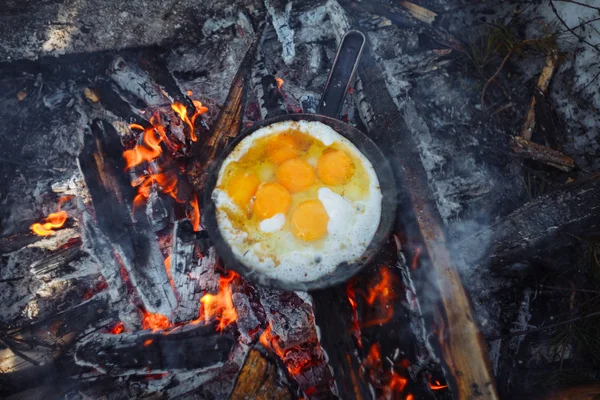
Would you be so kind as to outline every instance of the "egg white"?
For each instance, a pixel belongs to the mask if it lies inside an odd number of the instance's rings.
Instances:
[[[325,187],[318,190],[318,197],[324,206],[329,218],[327,233],[319,247],[310,242],[301,242],[293,233],[282,228],[285,221],[282,214],[260,222],[260,231],[268,232],[269,240],[246,245],[248,233],[235,227],[225,210],[238,208],[223,189],[215,189],[212,194],[212,198],[215,203],[219,230],[223,238],[230,246],[235,257],[247,266],[271,277],[286,282],[306,282],[318,279],[334,271],[338,264],[345,262],[352,263],[362,255],[372,240],[378,228],[381,215],[381,203],[382,197],[376,173],[371,163],[353,144],[330,127],[320,122],[298,121],[285,121],[266,126],[256,131],[242,140],[224,161],[219,172],[217,187],[221,184],[229,164],[240,160],[253,146],[254,141],[260,138],[281,133],[293,128],[311,136],[329,146],[339,142],[361,162],[369,178],[368,194],[359,201],[351,201],[337,194]]]

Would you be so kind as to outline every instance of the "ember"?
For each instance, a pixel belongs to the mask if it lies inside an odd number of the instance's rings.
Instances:
[[[280,78],[276,77],[275,80],[277,83],[277,88],[279,89],[283,86],[284,82],[284,80]]]
[[[125,330],[123,322],[118,322],[110,331],[110,333],[113,334],[117,335],[123,333]]]
[[[142,329],[147,329],[155,331],[160,330],[164,330],[168,329],[171,325],[167,317],[161,314],[154,314],[145,312],[142,320]]]
[[[200,300],[201,304],[200,315],[204,317],[204,322],[208,322],[215,317],[219,323],[217,329],[221,331],[238,319],[237,313],[233,303],[231,287],[230,286],[231,282],[238,276],[235,272],[229,271],[226,276],[221,276],[219,280],[219,293],[214,295],[212,294],[205,294]]]
[[[380,270],[380,275],[379,282],[368,288],[368,294],[364,297],[368,305],[375,306],[375,315],[361,324],[362,328],[371,326],[384,324],[391,320],[394,312],[393,304],[396,297],[393,287],[396,282],[396,278],[387,266],[382,266]]]

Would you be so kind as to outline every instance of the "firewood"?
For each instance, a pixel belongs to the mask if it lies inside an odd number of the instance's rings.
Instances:
[[[555,245],[565,241],[556,240],[557,236],[567,234],[582,236],[596,232],[600,227],[600,173],[565,185],[559,189],[539,197],[529,202],[495,224],[458,244],[455,249],[457,254],[461,254],[466,263],[470,265],[487,265],[490,261],[492,266],[497,267],[520,261],[525,261],[536,255],[543,249],[545,245],[551,242]]]
[[[6,236],[0,237],[0,254],[4,254],[12,252],[31,244],[41,239],[41,237],[36,235],[29,229],[26,231],[20,232]]]
[[[498,399],[490,364],[487,346],[479,330],[467,291],[462,284],[457,271],[451,261],[444,234],[443,224],[428,184],[427,177],[422,165],[417,147],[408,129],[404,128],[402,115],[387,91],[383,75],[372,54],[366,51],[359,66],[358,72],[366,98],[371,102],[373,111],[368,128],[370,133],[378,133],[374,138],[382,149],[387,150],[401,187],[405,191],[406,199],[412,207],[412,213],[404,212],[400,213],[400,218],[410,237],[424,244],[423,252],[431,261],[432,272],[437,277],[436,282],[440,297],[438,337],[441,351],[441,359],[445,362],[447,379],[456,397],[461,399],[479,397],[488,399]]]
[[[543,96],[546,94],[550,81],[558,64],[558,54],[553,51],[548,54],[546,58],[545,64],[539,77],[537,83],[535,90],[540,92]],[[535,110],[536,102],[536,98],[535,94],[532,98],[525,122],[521,130],[520,136],[525,139],[531,140],[536,123],[536,114]]]
[[[117,335],[105,333],[98,333],[91,335],[76,344],[75,359],[79,365],[92,366],[107,374],[115,376],[136,374],[161,373],[178,370],[202,369],[214,366],[227,360],[234,343],[233,335],[226,332],[222,333],[216,332],[215,325],[191,325],[165,332],[140,331],[135,333],[124,333]]]
[[[570,157],[558,151],[542,145],[538,144],[519,136],[516,136],[511,139],[511,148],[515,154],[521,157],[541,162],[566,172],[572,171],[576,166],[575,161]]]
[[[142,126],[146,128],[152,127],[146,118],[143,117],[138,113],[137,108],[134,107],[118,93],[118,89],[110,82],[104,79],[99,79],[94,84],[93,89],[99,99],[99,101],[104,107],[115,115],[123,119],[129,124],[134,123]]]
[[[232,393],[229,398],[231,400],[248,400],[252,399],[263,400],[290,400],[293,398],[288,388],[280,383],[278,377],[277,366],[261,355],[258,350],[251,349],[239,374]]]
[[[161,90],[160,86],[154,82],[147,72],[141,69],[133,57],[126,59],[118,55],[114,60],[111,65],[109,73],[110,78],[125,92],[133,96],[132,99],[136,99],[142,107],[155,106],[159,106],[169,104],[169,100]]]
[[[194,155],[187,169],[188,175],[190,182],[197,192],[201,192],[207,180],[209,171],[209,166],[225,148],[229,142],[239,134],[241,127],[243,112],[243,107],[253,64],[256,57],[256,52],[260,41],[256,38],[253,43],[247,51],[234,78],[224,106],[220,113],[210,134],[209,138],[195,142]]]
[[[159,249],[156,236],[144,215],[137,213],[135,222],[131,212],[134,196],[134,192],[124,173],[125,165],[122,155],[124,150],[117,133],[111,125],[99,120],[92,122],[91,133],[85,135],[83,148],[78,159],[80,168],[83,174],[92,199],[99,231],[105,236],[113,251],[119,258],[139,296],[148,312],[161,314],[171,317],[177,304],[174,292],[169,282],[164,265],[164,261]],[[104,260],[98,262],[110,262]]]
[[[31,273],[37,275],[46,275],[72,261],[79,259],[85,254],[82,250],[82,243],[81,239],[76,239],[69,242],[65,245],[41,259],[31,264],[30,269]]]

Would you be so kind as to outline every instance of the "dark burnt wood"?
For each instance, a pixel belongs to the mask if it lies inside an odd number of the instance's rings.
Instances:
[[[80,167],[91,195],[97,224],[100,231],[108,238],[114,253],[127,271],[132,283],[148,311],[154,313],[159,313],[170,317],[178,304],[167,276],[162,256],[158,247],[156,236],[147,220],[137,213],[135,221],[132,216],[131,209],[135,192],[128,181],[123,158],[123,147],[117,132],[109,123],[99,120],[92,122],[90,133],[85,135],[83,148],[78,159]]]
[[[386,88],[386,84],[381,70],[370,51],[366,48],[358,70],[365,96],[371,104],[374,114],[367,126],[372,137],[387,154],[395,171],[402,202],[406,203],[406,208],[400,207],[399,218],[408,236],[424,244],[423,256],[430,260],[431,275],[436,277],[436,290],[440,291],[438,336],[442,359],[446,365],[446,375],[456,398],[475,398],[498,399],[490,364],[487,346],[479,330],[467,291],[462,284],[457,271],[451,261],[444,234],[443,224],[428,184],[427,177],[422,165],[417,147],[408,129],[406,129],[404,119]]]
[[[31,264],[30,269],[31,273],[37,275],[45,275],[65,266],[70,262],[81,258],[85,253],[82,249],[82,242],[80,238],[78,238],[68,242],[57,250],[52,252],[43,258]]]
[[[100,102],[104,108],[110,111],[117,116],[123,119],[128,123],[135,123],[147,128],[152,127],[148,120],[140,115],[135,108],[118,93],[118,89],[109,81],[105,79],[99,79],[94,83],[93,90],[98,97]]]
[[[179,370],[187,370],[207,368],[226,361],[234,343],[234,336],[229,332],[217,332],[214,325],[193,325],[182,328],[177,328],[167,333],[161,331],[155,332],[143,331],[118,335],[106,334],[96,334],[83,341],[78,343],[75,356],[78,363],[85,365],[92,365],[110,375],[158,373]]]
[[[571,243],[570,239],[561,241],[560,237],[570,234],[582,237],[598,232],[600,228],[600,174],[595,174],[586,178],[570,183],[552,192],[534,199],[483,231],[458,245],[455,250],[468,264],[490,265],[498,267],[530,259],[538,254],[551,243],[553,247]],[[488,247],[486,253],[481,252]]]
[[[231,400],[290,400],[293,398],[288,388],[281,383],[278,377],[277,366],[266,358],[257,350],[251,349],[239,374],[232,393],[229,398]]]

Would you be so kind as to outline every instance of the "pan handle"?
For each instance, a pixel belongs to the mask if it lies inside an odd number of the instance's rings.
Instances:
[[[354,30],[350,30],[343,36],[339,46],[323,92],[318,107],[317,113],[325,115],[333,118],[337,118],[344,101],[345,96],[348,89],[357,66],[365,43],[365,37],[360,31]]]

